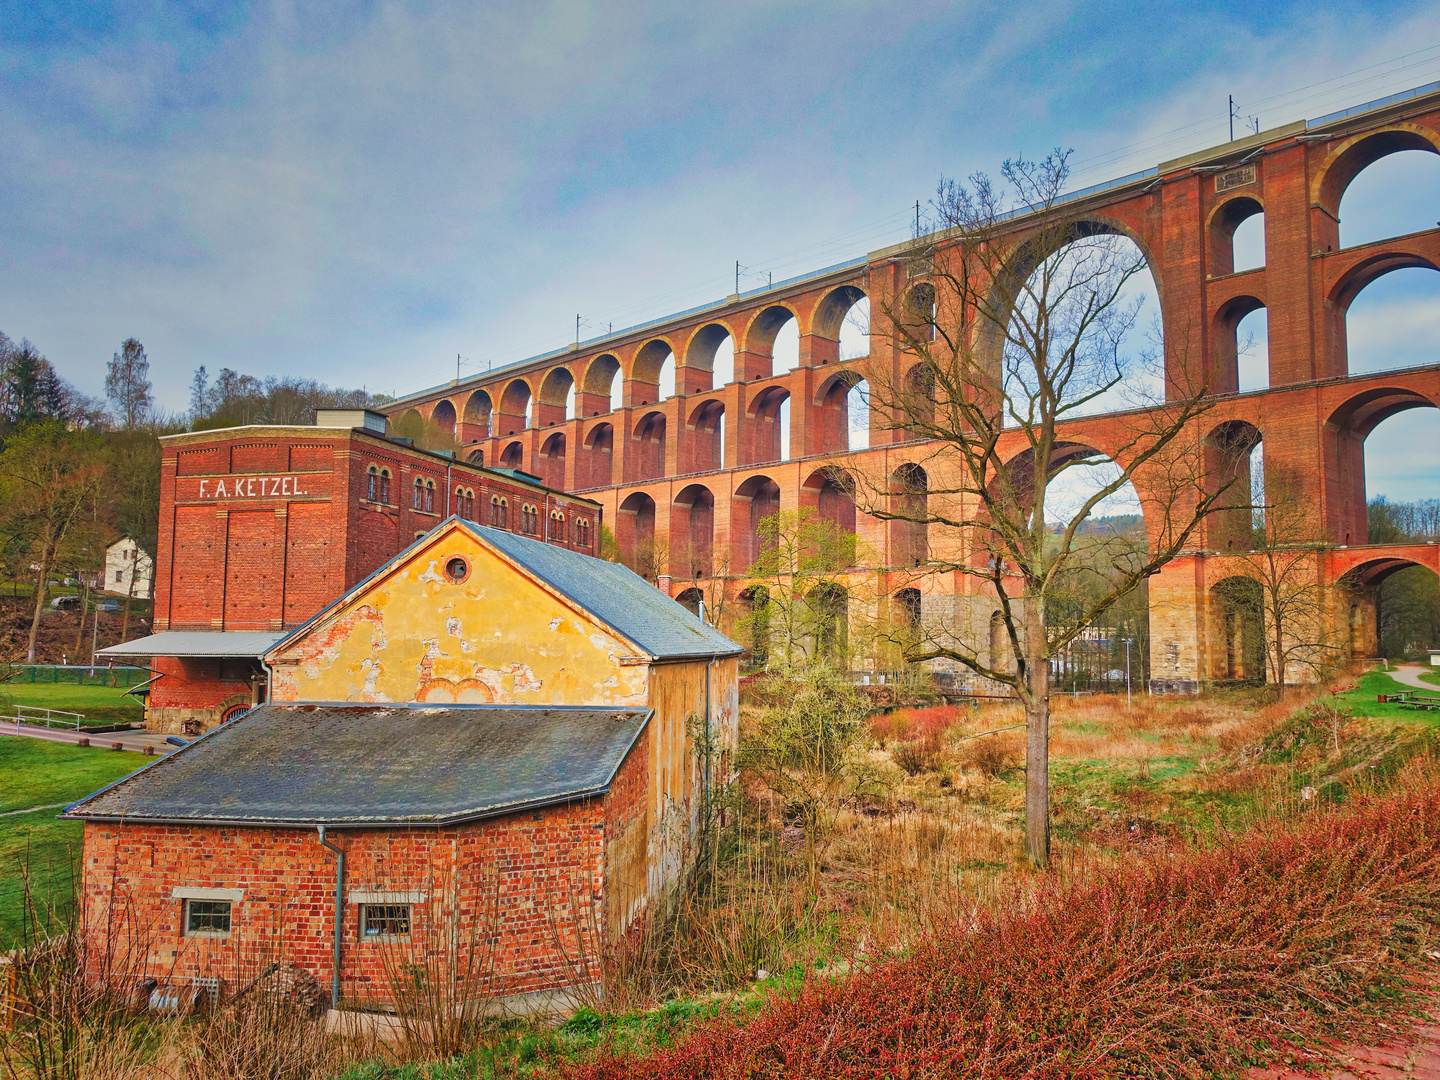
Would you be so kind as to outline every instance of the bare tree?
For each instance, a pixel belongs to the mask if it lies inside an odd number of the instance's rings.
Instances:
[[[801,507],[764,517],[757,527],[760,555],[746,571],[746,577],[763,585],[765,601],[753,606],[749,619],[752,640],[763,625],[771,654],[777,654],[787,665],[825,659],[841,661],[847,657],[848,592],[839,579],[856,561],[856,536],[819,515],[813,507]]]
[[[153,405],[151,384],[148,378],[149,363],[142,344],[134,337],[124,340],[120,351],[116,352],[108,366],[105,389],[122,427],[126,430],[134,430],[145,422]]]
[[[1305,670],[1319,676],[1341,661],[1345,638],[1333,621],[1334,590],[1343,586],[1326,584],[1321,577],[1320,559],[1331,545],[1317,535],[1315,512],[1300,496],[1303,488],[1296,477],[1283,475],[1273,467],[1264,474],[1257,470],[1252,476],[1254,519],[1253,550],[1239,562],[1239,574],[1259,586],[1251,594],[1258,602],[1265,643],[1266,677],[1282,697],[1289,677]]]
[[[980,647],[975,632],[941,632],[928,625],[906,655],[912,663],[946,659],[1010,689],[1025,709],[1027,730],[1026,851],[1036,866],[1049,863],[1049,660],[1119,600],[1181,552],[1217,497],[1198,474],[1197,420],[1209,407],[1204,387],[1184,384],[1183,341],[1171,341],[1165,401],[1140,396],[1144,365],[1157,359],[1129,352],[1140,304],[1126,300],[1126,286],[1147,267],[1128,245],[1071,210],[1061,196],[1068,175],[1067,154],[1057,151],[1041,162],[1007,161],[1002,172],[1010,197],[981,175],[966,186],[942,179],[934,205],[941,226],[932,243],[919,241],[899,269],[909,284],[871,301],[874,324],[890,340],[895,363],[871,362],[867,374],[878,423],[922,441],[928,484],[924,498],[889,478],[865,477],[861,502],[872,517],[925,527],[931,539],[913,572],[969,578],[996,606],[994,637],[1003,638],[1003,649]],[[1072,584],[1080,525],[1105,500],[1140,480],[1149,546],[1139,555],[1126,544],[1103,575],[1103,587],[1078,594]],[[1105,460],[1067,423],[1119,404],[1151,406],[1110,425],[1113,469],[1051,523],[1045,497],[1068,471]],[[1051,603],[1064,597],[1064,618],[1056,618]]]
[[[34,605],[27,650],[27,660],[35,662],[39,628],[49,579],[56,566],[72,561],[78,548],[96,548],[98,502],[105,476],[98,433],[90,430],[70,430],[58,419],[29,424],[9,438],[0,457],[0,507],[4,507],[6,524],[28,538],[28,554],[37,572]]]

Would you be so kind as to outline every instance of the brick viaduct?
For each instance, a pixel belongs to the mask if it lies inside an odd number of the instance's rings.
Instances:
[[[917,536],[914,525],[871,519],[826,475],[835,461],[877,477],[900,476],[923,497],[928,447],[872,415],[868,449],[848,453],[847,396],[866,369],[902,374],[915,360],[875,328],[867,358],[841,359],[840,326],[857,300],[903,295],[913,244],[903,244],[844,264],[400,399],[386,408],[393,421],[415,414],[453,436],[471,458],[538,473],[548,484],[598,499],[628,554],[656,539],[677,592],[714,575],[734,577],[752,560],[756,521],[777,509],[809,504],[859,533],[864,554],[857,569],[887,591],[919,584],[925,608],[941,618],[974,583],[913,573],[945,538]],[[1440,365],[1352,377],[1347,365],[1346,312],[1354,297],[1383,274],[1410,266],[1440,270],[1440,228],[1347,248],[1340,246],[1339,206],[1348,185],[1368,164],[1410,148],[1440,153],[1440,84],[1315,120],[1296,122],[1070,195],[1071,208],[1097,231],[1127,235],[1144,254],[1157,286],[1170,376],[1200,379],[1219,399],[1195,445],[1215,445],[1214,432],[1243,430],[1264,441],[1266,467],[1305,478],[1302,494],[1333,546],[1320,571],[1331,583],[1344,576],[1357,598],[1350,614],[1353,647],[1362,655],[1374,648],[1373,586],[1387,574],[1415,562],[1440,571],[1435,545],[1385,549],[1367,544],[1363,443],[1378,423],[1405,409],[1440,406]],[[1211,519],[1194,548],[1151,582],[1151,673],[1158,688],[1189,689],[1199,680],[1239,674],[1216,619],[1211,590],[1226,574],[1226,516]],[[1238,393],[1236,324],[1261,306],[1268,310],[1269,389]],[[1064,433],[1075,444],[1107,453],[1134,414],[1116,413],[1076,422]],[[1263,213],[1266,264],[1234,273],[1231,238],[1240,222]],[[793,318],[799,331],[799,363],[789,372],[771,370],[776,333]],[[714,386],[714,355],[728,337],[734,350],[734,381]],[[660,401],[661,367],[673,362],[675,394]],[[788,446],[781,447],[781,406],[789,411]],[[622,379],[622,407],[611,409],[611,386]],[[1025,218],[1016,218],[1015,237],[1024,239]]]

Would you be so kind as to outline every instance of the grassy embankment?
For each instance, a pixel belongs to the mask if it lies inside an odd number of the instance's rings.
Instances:
[[[602,1044],[622,1055],[595,1075],[684,1075],[703,1069],[694,1055],[652,1062],[642,1055],[684,1043],[690,1031],[721,1059],[752,1021],[779,1054],[812,1054],[818,1046],[783,1034],[823,1023],[786,1001],[841,997],[850,972],[880,971],[891,955],[900,963],[957,918],[1001,919],[1037,889],[1076,889],[1098,873],[1149,872],[1182,852],[1187,863],[1236,845],[1237,837],[1279,835],[1368,793],[1387,792],[1406,771],[1427,770],[1440,716],[1377,703],[1376,697],[1402,688],[1385,674],[1374,673],[1346,681],[1337,694],[1297,689],[1277,703],[1264,691],[1232,691],[1191,699],[1100,697],[1056,700],[1052,746],[1056,876],[1036,875],[1022,864],[1023,766],[1022,716],[1012,707],[911,709],[871,719],[872,788],[851,798],[836,819],[815,894],[805,890],[802,845],[781,809],[752,788],[743,794],[745,824],[731,830],[714,891],[685,915],[666,962],[623,959],[611,976],[649,985],[649,994],[624,991],[621,1006],[607,1016],[586,1009],[557,1030],[523,1027],[498,1032],[485,1050],[425,1073],[417,1066],[356,1065],[346,1078],[531,1074],[569,1070]],[[1332,1006],[1345,1010],[1350,990],[1333,986]],[[1183,947],[1214,955],[1216,942],[1190,942]],[[1039,1029],[1066,1019],[1034,1016]],[[1256,1034],[1234,1028],[1241,1043]]]
[[[0,704],[16,705],[78,713],[83,716],[82,727],[108,726],[118,724],[144,724],[144,707],[135,696],[125,694],[125,687],[114,687],[41,682],[32,683],[13,679],[0,685]]]
[[[550,1074],[586,1067],[598,1047],[621,1055],[590,1075],[730,1075],[694,1057],[732,1064],[809,1061],[811,1075],[834,1074],[823,1032],[836,1029],[848,1060],[896,1071],[903,1062],[865,1034],[897,1016],[934,1049],[948,1038],[965,1045],[987,993],[1006,1000],[1008,1075],[1059,1075],[1120,1036],[1138,1041],[1122,1069],[1237,1072],[1247,1055],[1278,1052],[1257,1017],[1279,1018],[1299,1045],[1325,1034],[1355,1034],[1364,1001],[1393,1001],[1401,971],[1436,949],[1440,895],[1419,894],[1440,878],[1440,837],[1396,831],[1388,851],[1401,864],[1413,846],[1428,862],[1391,897],[1389,868],[1354,853],[1373,849],[1378,828],[1418,816],[1366,808],[1368,799],[1424,789],[1424,815],[1440,809],[1433,753],[1440,716],[1376,703],[1376,695],[1401,689],[1389,676],[1372,672],[1336,692],[1295,691],[1278,703],[1260,691],[1234,691],[1192,699],[1057,698],[1053,734],[1055,874],[1035,874],[1021,861],[1023,774],[1020,717],[1013,707],[911,709],[871,719],[864,790],[850,791],[830,826],[815,890],[806,879],[804,836],[775,799],[750,783],[734,794],[710,886],[685,900],[656,947],[607,958],[605,980],[612,997],[604,1012],[584,1008],[558,1029],[512,1021],[494,1027],[467,1056],[428,1064],[426,1047],[328,1048],[308,1076],[363,1080]],[[1177,1032],[1158,1013],[1115,1028],[1093,1023],[1175,992],[1177,1014],[1197,1018]],[[977,970],[999,972],[991,982],[926,1006],[930,978],[921,960],[950,987]],[[1074,941],[1055,952],[1009,953],[1005,941],[1058,941],[1068,933]],[[1188,909],[1170,911],[1175,867],[1203,877],[1185,886]],[[1143,956],[1188,956],[1184,970],[1143,969],[1130,961]],[[1044,972],[1045,993],[1038,994],[1011,974]],[[1254,880],[1254,887],[1228,894],[1217,882]],[[934,1017],[958,1017],[950,1029],[934,1027]],[[1015,911],[1041,921],[1020,928]],[[1068,1034],[1094,1030],[1089,1043]]]
[[[82,829],[80,822],[57,820],[58,809],[48,809],[20,815],[9,812],[76,800],[154,760],[139,754],[73,746],[20,737],[0,737],[0,823],[0,949],[21,930],[24,869],[28,865],[32,883],[32,894],[43,907],[63,910],[70,897],[73,865],[79,854]]]

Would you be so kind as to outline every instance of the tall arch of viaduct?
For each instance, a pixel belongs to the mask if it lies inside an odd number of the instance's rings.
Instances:
[[[385,407],[393,418],[414,412],[453,434],[463,454],[491,465],[516,467],[599,500],[622,545],[651,544],[662,553],[656,575],[675,595],[726,576],[737,593],[753,552],[755,523],[766,513],[807,504],[859,533],[855,575],[885,590],[920,588],[923,609],[953,620],[972,582],[914,575],[947,541],[857,513],[842,469],[893,479],[895,498],[925,499],[926,468],[935,448],[871,417],[867,448],[850,452],[847,394],[868,369],[903,375],[910,357],[877,328],[862,359],[841,356],[841,324],[858,301],[902,296],[915,244],[904,244],[637,327],[404,397]],[[1346,248],[1341,243],[1338,207],[1348,185],[1366,166],[1401,149],[1440,152],[1440,91],[1433,88],[1261,133],[1069,196],[1086,227],[1131,237],[1148,261],[1160,300],[1169,390],[1202,383],[1219,398],[1191,439],[1198,455],[1213,454],[1226,438],[1265,439],[1265,468],[1301,478],[1298,491],[1331,546],[1316,561],[1320,577],[1352,587],[1361,605],[1354,636],[1359,651],[1374,639],[1373,603],[1366,614],[1366,590],[1396,566],[1420,563],[1439,569],[1434,545],[1394,552],[1367,544],[1363,440],[1380,421],[1404,409],[1440,406],[1440,364],[1381,374],[1352,375],[1348,372],[1344,314],[1361,289],[1393,269],[1420,266],[1440,270],[1440,228]],[[1228,672],[1211,594],[1235,554],[1234,523],[1223,513],[1209,520],[1191,550],[1151,581],[1152,674],[1158,689],[1184,689]],[[1263,307],[1269,320],[1269,389],[1238,393],[1236,326],[1243,315]],[[1061,433],[1068,444],[1105,453],[1132,414],[1108,414],[1075,422]],[[1263,213],[1265,265],[1235,272],[1231,242],[1238,225]],[[772,360],[775,337],[792,320],[799,334],[798,364],[782,372]],[[714,358],[728,340],[734,359],[732,379],[717,385]],[[674,394],[661,399],[662,370],[673,368]],[[1025,220],[1016,218],[1016,238],[1023,245]]]

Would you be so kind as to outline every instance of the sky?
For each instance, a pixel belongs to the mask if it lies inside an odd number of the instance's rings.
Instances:
[[[904,239],[939,177],[997,171],[1004,158],[1072,148],[1075,188],[1120,176],[1227,138],[1227,94],[1264,129],[1440,79],[1440,10],[1419,2],[1141,4],[868,2],[598,3],[215,2],[0,0],[0,331],[33,341],[80,390],[99,395],[106,361],[129,335],[145,343],[160,407],[182,412],[195,368],[313,377],[331,384],[402,394],[465,374],[545,351],[587,337],[718,299],[733,290],[736,259],[744,266],[743,288],[829,265]],[[1355,301],[1349,334],[1356,371],[1422,361],[1440,329],[1440,275],[1409,270],[1383,279]],[[1342,207],[1342,241],[1374,228],[1408,232],[1440,219],[1440,157],[1408,153],[1363,173]],[[1390,421],[1371,438],[1370,492],[1396,498],[1440,497],[1440,427],[1429,410]]]

